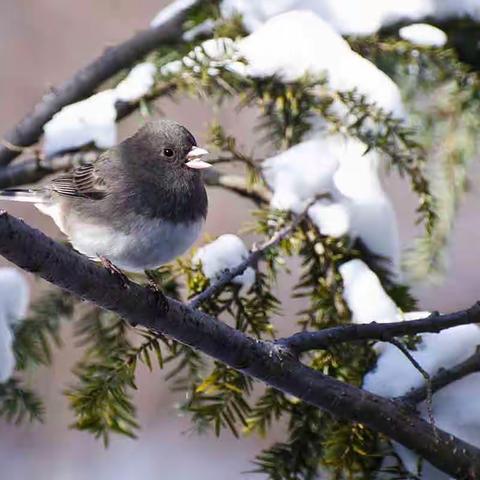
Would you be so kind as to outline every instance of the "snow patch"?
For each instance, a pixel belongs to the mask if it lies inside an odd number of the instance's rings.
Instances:
[[[0,383],[6,382],[12,375],[15,367],[15,358],[13,350],[13,345],[14,337],[12,328],[20,322],[27,312],[30,294],[28,285],[26,280],[17,270],[10,268],[1,268],[0,271]]]
[[[374,102],[386,111],[391,112],[400,117],[404,116],[404,111],[399,90],[395,83],[372,63],[351,50],[349,44],[327,23],[311,11],[291,11],[269,19],[254,32],[238,42],[238,52],[247,62],[245,74],[252,77],[267,77],[276,75],[286,82],[298,80],[308,74],[319,77],[326,77],[332,89],[342,91],[357,89],[359,93],[365,95],[369,101]]]
[[[119,83],[115,89],[104,90],[84,100],[65,106],[44,126],[44,136],[43,151],[48,157],[63,151],[75,149],[93,142],[98,148],[105,149],[114,146],[117,142],[117,128],[115,123],[117,116],[115,105],[116,101],[134,102],[143,97],[153,87],[156,68],[152,63],[144,62],[134,66],[125,79]]]
[[[213,281],[219,277],[225,270],[231,270],[236,267],[248,257],[249,253],[244,243],[238,236],[231,234],[224,234],[212,242],[198,249],[193,258],[193,264],[201,264],[203,272],[207,278]],[[256,275],[254,268],[248,267],[242,274],[235,277],[232,281],[248,289],[254,284]]]
[[[154,84],[156,69],[155,65],[149,62],[144,62],[138,64],[131,70],[126,78],[118,84],[115,90],[116,99],[122,101],[129,102],[133,102],[138,100],[147,94]]]
[[[399,36],[403,39],[408,41],[413,44],[426,47],[430,46],[435,47],[443,47],[446,43],[448,39],[446,34],[438,28],[428,24],[423,23],[419,23],[399,28]]]
[[[357,323],[369,323],[373,322],[382,323],[389,323],[397,320],[398,309],[393,301],[384,290],[377,275],[360,259],[354,259],[343,264],[339,267],[339,271],[342,277],[344,286],[344,291],[343,295],[348,306],[352,313],[352,322]]]
[[[235,14],[242,15],[244,25],[247,30],[251,32],[256,30],[269,19],[274,16],[288,11],[301,9],[310,10],[314,12],[341,34],[358,35],[369,35],[384,27],[400,21],[416,21],[427,16],[440,19],[455,18],[469,16],[476,20],[480,20],[480,5],[478,0],[445,0],[441,1],[427,0],[368,0],[361,1],[355,0],[261,0],[223,0],[221,4],[221,12],[224,17],[229,17]]]
[[[116,99],[115,90],[109,89],[96,94],[82,101],[63,107],[44,127],[45,136],[43,150],[46,155],[50,156],[62,151],[74,149],[92,142],[99,148],[109,148],[117,143],[117,133],[115,124],[116,114],[115,103]]]
[[[308,214],[311,220],[317,227],[321,233],[321,234],[333,237],[340,237],[347,234],[349,231],[351,221],[349,208],[346,204],[340,203],[328,203],[325,199],[317,202],[308,210]]]
[[[312,198],[321,194],[330,194],[331,200],[321,200],[309,209],[310,218],[324,235],[340,236],[347,233],[353,238],[360,238],[369,250],[389,261],[389,268],[394,275],[398,275],[400,270],[400,247],[399,234],[394,210],[380,183],[377,170],[380,159],[374,150],[364,154],[367,146],[358,140],[338,134],[328,135],[318,133],[310,139],[298,144],[283,152],[264,161],[262,167],[265,179],[273,192],[271,207],[300,213]]]
[[[154,28],[164,24],[170,21],[178,14],[182,11],[186,10],[194,6],[197,0],[176,0],[171,3],[159,11],[150,23],[150,27]]]

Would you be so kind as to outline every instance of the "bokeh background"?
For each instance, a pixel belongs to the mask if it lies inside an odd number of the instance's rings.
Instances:
[[[12,426],[0,423],[0,478],[51,480],[115,479],[212,480],[231,478],[260,478],[256,475],[240,473],[254,468],[250,461],[256,452],[274,439],[244,438],[237,440],[226,432],[219,440],[212,435],[199,437],[190,431],[189,419],[178,416],[174,403],[181,400],[169,391],[161,372],[141,372],[136,396],[142,430],[138,441],[115,438],[107,451],[90,436],[67,428],[72,419],[62,392],[73,380],[69,372],[80,353],[69,329],[66,325],[64,347],[56,353],[52,368],[36,370],[30,380],[48,405],[45,425]],[[0,0],[0,135],[29,111],[45,91],[63,81],[107,47],[125,39],[135,31],[146,27],[157,12],[168,1],[152,0]],[[477,181],[479,170],[472,161],[471,190],[460,210],[450,248],[450,271],[444,283],[434,286],[414,286],[413,293],[418,298],[420,308],[447,311],[468,306],[477,301],[480,282],[480,264],[478,208],[480,197]],[[186,99],[176,101],[162,100],[157,104],[158,114],[167,116],[185,124],[201,140],[205,138],[208,122],[216,118],[248,149],[256,147],[254,137],[255,111],[237,112],[232,104],[219,111],[209,104]],[[252,205],[230,194],[209,190],[210,210],[205,231],[212,235],[238,231],[250,218]],[[417,231],[415,224],[415,199],[409,191],[408,184],[393,174],[384,177],[384,183],[396,209],[404,248],[408,248]],[[2,207],[56,238],[62,238],[53,223],[30,206],[1,203]],[[121,139],[133,133],[142,121],[139,117],[133,116],[122,123],[120,130]],[[298,306],[287,301],[284,315],[276,322],[282,331],[289,331],[289,319]],[[278,295],[287,298],[292,287],[287,277],[279,282]],[[46,286],[31,277],[34,297]]]

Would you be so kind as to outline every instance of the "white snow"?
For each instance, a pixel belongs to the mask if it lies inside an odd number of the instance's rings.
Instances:
[[[229,17],[237,13],[242,15],[244,24],[247,30],[251,32],[257,29],[270,18],[281,13],[293,10],[304,9],[313,11],[341,34],[368,35],[378,31],[381,27],[400,21],[416,21],[428,16],[440,19],[470,16],[475,19],[480,20],[480,3],[476,0],[445,0],[441,1],[423,0],[321,0],[222,0],[221,9],[223,16]]]
[[[343,264],[339,267],[339,271],[342,277],[344,286],[344,291],[343,295],[348,306],[352,313],[352,321],[355,323],[368,323],[372,322],[383,323],[388,323],[397,320],[398,309],[394,302],[385,292],[376,274],[360,259],[354,259]]]
[[[440,428],[468,442],[480,447],[480,404],[478,400],[480,393],[480,373],[474,373],[445,387],[434,394],[432,408],[435,424]],[[409,352],[429,374],[433,375],[443,368],[447,369],[465,360],[475,352],[480,342],[480,328],[476,325],[465,325],[442,331],[438,334],[426,333],[422,335],[422,342],[417,345],[417,349]],[[402,352],[390,344],[385,344],[375,369],[366,375],[364,381],[364,388],[379,395],[390,397],[400,396],[407,393],[410,389],[419,387],[424,384],[424,379]],[[416,473],[418,457],[412,452],[400,445],[394,444],[395,449],[401,457],[404,464],[412,473]],[[426,480],[438,480],[449,478],[425,462],[422,478]],[[419,409],[424,418],[428,417],[426,404],[422,403]],[[415,318],[420,318],[420,314],[411,314]]]
[[[273,193],[271,204],[273,208],[288,210],[299,213],[311,199],[320,194],[331,194],[332,201],[322,200],[309,209],[309,216],[323,234],[337,236],[347,233],[353,238],[360,238],[372,252],[389,260],[392,273],[398,276],[400,268],[400,245],[398,229],[394,210],[380,183],[377,170],[380,159],[374,150],[364,154],[366,146],[358,140],[338,134],[332,135],[317,133],[309,139],[265,161],[262,166],[264,176]]]
[[[326,200],[319,200],[308,210],[308,214],[313,223],[317,226],[321,234],[333,237],[340,237],[347,234],[349,231],[351,221],[349,208],[346,204],[337,202],[330,203]]]
[[[153,19],[150,24],[151,27],[154,28],[170,21],[180,12],[187,9],[191,8],[196,2],[196,0],[175,0],[159,11]]]
[[[250,77],[268,77],[276,75],[285,82],[296,81],[308,75],[327,79],[331,89],[342,91],[356,90],[371,102],[401,118],[405,115],[399,90],[393,81],[372,63],[351,50],[347,42],[317,15],[309,11],[292,11],[272,18],[250,35],[236,42],[228,38],[209,39],[193,50],[181,60],[171,62],[161,68],[161,75],[176,74],[184,67],[190,68],[194,71],[200,71],[199,65],[211,66],[210,74],[215,76],[217,67],[225,67],[239,75]]]
[[[15,358],[13,350],[13,334],[11,329],[5,321],[1,320],[0,323],[0,383],[3,383],[9,380],[13,373],[15,366]]]
[[[419,23],[403,27],[399,29],[399,35],[402,39],[406,40],[415,45],[429,47],[427,46],[437,47],[441,47],[445,45],[447,41],[447,35],[440,29],[431,25],[423,23]]]
[[[126,78],[118,84],[115,90],[116,99],[127,102],[132,102],[138,100],[147,94],[154,84],[156,69],[155,65],[149,62],[144,62],[138,64],[131,70]]]
[[[208,34],[212,32],[216,24],[213,19],[207,19],[196,26],[187,31],[183,35],[183,39],[188,42],[192,41],[199,36]]]
[[[332,189],[333,176],[339,165],[338,141],[334,136],[324,138],[314,138],[298,144],[264,161],[262,168],[266,180],[273,191],[271,206],[278,209],[289,210],[300,213],[308,201],[318,194],[327,193]]]
[[[238,42],[238,52],[247,62],[245,74],[252,77],[265,77],[276,75],[286,82],[298,80],[307,74],[319,77],[327,77],[328,83],[332,89],[341,91],[357,89],[360,94],[364,94],[370,102],[375,102],[379,107],[400,117],[404,116],[404,111],[399,90],[392,80],[372,63],[352,51],[348,43],[329,25],[317,15],[310,11],[291,11],[272,18],[251,34]]]
[[[99,148],[108,148],[116,144],[117,134],[115,122],[116,116],[115,103],[116,99],[115,90],[109,89],[96,94],[82,101],[66,106],[44,125],[44,139],[43,150],[46,155],[53,155],[61,151],[77,148],[92,142]]]
[[[1,268],[0,271],[0,383],[7,381],[11,376],[15,367],[15,359],[12,347],[14,338],[12,328],[15,325],[26,315],[29,301],[29,288],[25,279],[17,270],[10,268]]]
[[[84,100],[69,105],[61,109],[44,127],[44,137],[43,150],[46,155],[50,156],[62,151],[74,149],[92,142],[99,148],[109,148],[117,144],[117,128],[115,123],[117,116],[115,105],[116,101],[134,102],[143,97],[153,87],[156,68],[151,62],[144,62],[134,66],[125,79],[118,84],[116,88],[104,90]]]
[[[203,272],[207,278],[213,281],[219,277],[225,270],[230,270],[236,267],[246,259],[249,253],[244,243],[238,236],[231,234],[224,234],[212,242],[198,249],[193,258],[193,264],[201,264]],[[255,281],[255,270],[249,266],[242,274],[235,277],[232,281],[249,289]]]

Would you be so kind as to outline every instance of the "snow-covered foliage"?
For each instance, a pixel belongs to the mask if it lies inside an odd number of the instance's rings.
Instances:
[[[231,234],[224,234],[212,242],[198,249],[193,259],[193,264],[201,264],[202,270],[206,277],[213,281],[225,270],[230,270],[236,267],[246,259],[248,255],[248,251],[244,243],[238,236]],[[255,269],[248,267],[244,272],[233,279],[233,282],[249,289],[255,281]]]
[[[373,150],[365,154],[366,146],[356,139],[339,135],[318,134],[313,138],[299,144],[266,160],[263,165],[263,171],[267,182],[273,191],[271,205],[275,208],[300,212],[309,200],[320,194],[330,194],[331,200],[322,199],[309,211],[310,217],[322,233],[337,236],[348,234],[353,238],[359,237],[372,252],[389,260],[392,273],[397,274],[399,270],[400,258],[400,248],[398,230],[392,205],[381,186],[377,171],[379,162],[378,156]]]
[[[26,314],[29,301],[29,288],[25,279],[18,271],[11,268],[2,268],[0,271],[0,383],[7,381],[11,376],[15,367],[15,359],[12,347],[14,338],[12,329]]]
[[[163,75],[168,75],[178,73],[185,67],[190,68],[195,72],[199,72],[202,66],[208,66],[208,72],[212,77],[218,74],[217,67],[226,67],[243,72],[245,67],[243,63],[237,61],[239,57],[238,50],[235,43],[232,39],[220,37],[204,41],[190,52],[181,60],[172,61],[161,67],[160,72]]]
[[[392,112],[399,116],[404,115],[399,89],[392,80],[372,63],[351,50],[349,44],[323,20],[317,15],[308,11],[292,11],[273,17],[248,36],[238,42],[238,51],[247,63],[245,74],[254,77],[268,77],[276,74],[286,82],[298,80],[308,74],[318,77],[325,76],[330,87],[335,90],[344,91],[355,89],[387,112]]]
[[[135,66],[124,80],[119,83],[115,89],[107,89],[84,100],[66,106],[44,125],[45,138],[44,139],[43,150],[46,155],[53,155],[59,152],[80,147],[92,142],[99,148],[109,148],[117,143],[117,132],[116,123],[117,113],[115,107],[117,101],[133,102],[142,98],[153,87],[156,68],[152,63],[144,62]]]
[[[447,41],[447,35],[440,29],[431,25],[423,23],[419,23],[403,27],[399,29],[399,36],[403,39],[420,46],[426,46],[441,47],[445,45]]]
[[[234,14],[242,15],[244,25],[248,31],[254,31],[272,17],[281,13],[297,9],[307,9],[313,11],[340,33],[358,35],[368,35],[377,31],[382,27],[401,21],[414,21],[427,17],[442,19],[469,16],[475,19],[480,19],[480,3],[476,0],[446,0],[437,2],[430,0],[405,0],[400,2],[396,0],[267,0],[260,1],[249,0],[222,0],[221,9],[224,16],[228,17]]]

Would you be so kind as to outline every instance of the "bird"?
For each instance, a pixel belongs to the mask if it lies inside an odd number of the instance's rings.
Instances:
[[[70,171],[56,176],[47,183],[34,189],[7,189],[0,192],[0,199],[33,203],[41,212],[51,217],[59,228],[68,238],[74,249],[88,257],[112,268],[134,273],[153,270],[181,255],[191,247],[200,234],[207,216],[208,200],[201,170],[212,166],[202,158],[209,152],[199,146],[187,128],[172,120],[162,119],[148,122],[133,135],[114,147],[104,152],[94,161],[82,164]]]

